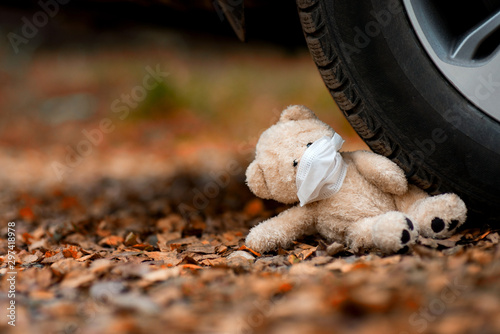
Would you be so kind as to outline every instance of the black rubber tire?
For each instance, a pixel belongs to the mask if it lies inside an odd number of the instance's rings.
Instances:
[[[482,112],[462,96],[442,75],[432,62],[418,40],[400,0],[380,0],[364,1],[342,0],[296,0],[301,23],[310,52],[329,91],[352,126],[374,152],[387,156],[398,164],[405,172],[409,180],[431,194],[454,192],[462,197],[469,209],[468,225],[489,223],[500,227],[498,209],[500,205],[500,124]]]

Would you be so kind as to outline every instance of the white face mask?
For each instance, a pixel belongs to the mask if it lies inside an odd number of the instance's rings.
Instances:
[[[333,137],[325,136],[317,140],[307,148],[302,157],[299,164],[296,178],[297,194],[300,201],[300,206],[316,201],[330,197],[339,191],[343,183],[347,171],[347,167],[338,151],[344,142],[341,136],[335,133]]]

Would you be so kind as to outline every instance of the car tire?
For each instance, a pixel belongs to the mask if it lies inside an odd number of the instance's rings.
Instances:
[[[372,150],[391,159],[402,168],[411,182],[431,194],[451,192],[457,193],[467,204],[469,211],[468,225],[489,224],[500,225],[498,210],[500,206],[500,123],[482,111],[462,95],[443,75],[432,61],[414,31],[402,1],[375,0],[369,1],[335,0],[296,0],[300,19],[308,47],[327,88],[351,125]]]

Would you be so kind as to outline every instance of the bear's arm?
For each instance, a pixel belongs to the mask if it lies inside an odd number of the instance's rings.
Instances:
[[[262,222],[250,230],[245,242],[248,247],[259,252],[265,252],[278,249],[280,247],[285,248],[291,245],[294,240],[307,233],[312,227],[314,220],[312,213],[305,207],[300,207],[296,206],[285,211],[274,217]]]
[[[376,186],[383,191],[389,193],[397,195],[402,195],[408,191],[408,183],[406,178],[402,169],[397,166],[394,162],[383,156],[367,151],[354,151],[351,156],[358,170],[368,181]]]

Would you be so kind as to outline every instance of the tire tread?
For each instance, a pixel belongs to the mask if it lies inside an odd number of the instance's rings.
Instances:
[[[323,17],[320,0],[296,0],[299,15],[306,41],[313,59],[316,64],[325,84],[333,98],[353,128],[374,152],[388,157],[402,168],[410,182],[433,194],[444,192],[441,180],[423,166],[415,167],[408,152],[404,151],[388,131],[384,130],[383,125],[358,92],[357,87],[349,77],[346,66],[339,57],[335,48],[332,44],[330,33]]]

